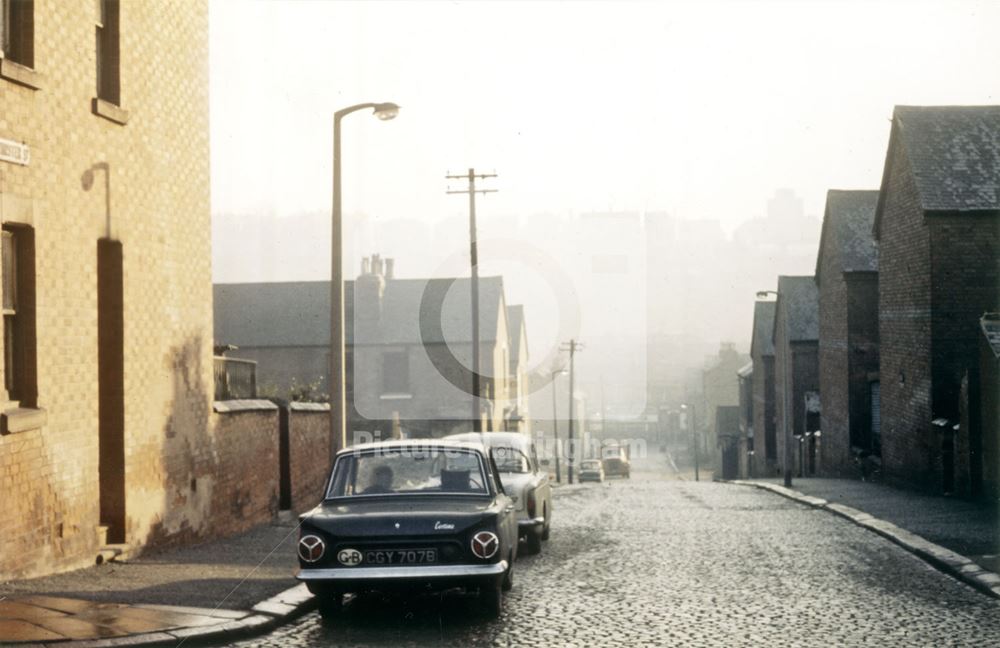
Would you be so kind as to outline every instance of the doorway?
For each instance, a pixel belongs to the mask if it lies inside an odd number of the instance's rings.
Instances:
[[[97,241],[98,368],[99,422],[99,467],[100,523],[107,528],[107,541],[112,544],[124,543],[126,538],[125,501],[124,393],[123,284],[123,255],[121,242],[104,238]]]

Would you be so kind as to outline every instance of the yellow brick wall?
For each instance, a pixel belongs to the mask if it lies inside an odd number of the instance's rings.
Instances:
[[[119,125],[90,112],[95,90],[95,0],[35,0],[35,69],[41,76],[37,91],[0,78],[0,138],[26,143],[32,154],[28,167],[0,161],[0,195],[4,220],[34,220],[36,257],[38,405],[47,411],[47,423],[40,429],[0,437],[0,580],[66,569],[91,563],[96,553],[99,518],[98,457],[97,298],[97,239],[108,235],[103,170],[88,192],[82,185],[82,175],[97,162],[109,165],[111,236],[123,243],[124,271],[126,506],[129,543],[143,544],[154,528],[204,525],[208,505],[187,493],[191,485],[185,466],[193,454],[212,455],[214,420],[211,410],[212,369],[208,112],[208,16],[206,0],[124,0],[121,7],[121,106],[131,114],[127,125]]]

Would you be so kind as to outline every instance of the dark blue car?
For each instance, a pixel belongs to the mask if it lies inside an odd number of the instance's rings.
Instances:
[[[328,615],[340,609],[345,593],[361,594],[372,591],[420,592],[459,588],[477,592],[484,607],[493,616],[502,611],[503,591],[511,588],[517,548],[518,528],[513,500],[504,493],[493,458],[481,445],[433,440],[389,441],[350,447],[337,454],[323,503],[300,517],[299,570],[297,575],[319,599],[320,612]]]

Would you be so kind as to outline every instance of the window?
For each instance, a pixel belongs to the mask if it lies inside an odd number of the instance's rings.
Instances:
[[[7,396],[6,400],[18,401],[22,407],[35,407],[37,398],[35,375],[34,283],[33,230],[29,227],[4,225],[2,232],[2,290],[4,387]]]
[[[0,0],[0,29],[2,40],[2,58],[6,59],[29,68],[34,67],[33,53],[33,30],[34,0]]]
[[[2,297],[4,357],[4,386],[10,398],[16,399],[18,395],[16,387],[17,366],[15,360],[15,351],[17,347],[17,341],[16,329],[18,309],[17,290],[17,260],[13,233],[5,229],[2,233]]]
[[[383,393],[390,394],[408,394],[410,390],[408,355],[405,351],[384,352],[383,357],[382,375]]]
[[[117,106],[120,106],[120,71],[119,0],[98,0],[99,12],[96,30],[97,92],[97,98]]]

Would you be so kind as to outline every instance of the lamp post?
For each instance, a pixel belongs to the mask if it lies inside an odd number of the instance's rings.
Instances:
[[[375,116],[384,121],[391,120],[397,116],[400,107],[396,103],[360,103],[334,112],[333,131],[333,184],[332,207],[330,330],[330,417],[331,461],[338,450],[346,445],[346,412],[344,326],[343,301],[341,178],[341,146],[340,123],[343,117],[356,111],[371,108]]]
[[[557,405],[556,384],[555,380],[557,375],[565,375],[569,372],[564,369],[552,371],[550,375],[550,382],[552,394],[553,414],[553,428],[555,451],[555,459],[556,479],[557,483],[561,483],[560,450],[558,433],[557,410]]]
[[[573,484],[575,454],[574,451],[574,387],[575,367],[574,363],[575,353],[583,348],[583,344],[572,338],[570,341],[562,344],[562,349],[569,351],[570,360],[569,379],[568,431],[568,448],[569,454],[567,462],[567,467],[568,483]]]
[[[789,344],[782,354],[783,358],[782,367],[783,376],[782,397],[783,428],[784,444],[783,463],[784,487],[792,487],[792,456],[794,451],[793,440],[788,415],[788,372],[789,366],[788,357],[791,352],[791,348]],[[757,299],[762,299],[773,294],[776,298],[781,297],[777,291],[763,290],[756,293]],[[777,310],[774,315],[777,317]]]

